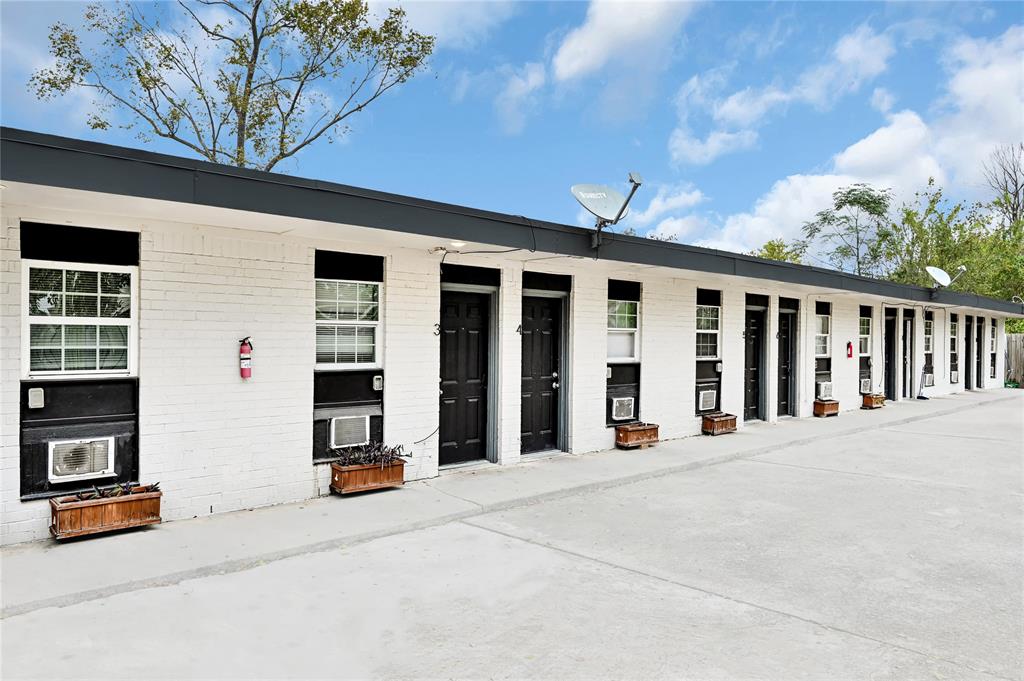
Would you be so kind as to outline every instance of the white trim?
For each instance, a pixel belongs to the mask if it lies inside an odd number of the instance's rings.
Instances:
[[[860,316],[858,323],[858,357],[870,357],[872,354],[872,338],[873,332],[872,321],[872,317],[866,317]],[[865,335],[860,333],[860,323],[864,320],[868,320],[869,333]],[[860,351],[860,340],[866,338],[868,341],[868,348],[867,352]]]
[[[49,482],[56,483],[106,477],[112,477],[116,475],[114,463],[115,455],[115,445],[113,436],[99,437],[48,441],[47,476]],[[72,444],[83,444],[90,443],[102,440],[108,442],[107,453],[107,463],[104,470],[98,472],[64,476],[53,476],[53,456],[55,447],[59,445]]]
[[[606,305],[606,331],[609,338],[613,335],[629,335],[633,337],[633,352],[632,356],[624,357],[614,357],[610,356],[608,346],[606,342],[606,357],[607,363],[614,364],[630,364],[640,362],[641,342],[641,301],[624,300],[615,298],[608,298],[607,303],[632,303],[636,305],[636,326],[633,328],[624,328],[620,327],[614,328],[609,327],[607,319],[611,313],[607,312],[607,304]]]
[[[705,305],[697,304],[695,307],[695,356],[697,361],[720,361],[722,357],[722,339],[721,332],[723,319],[722,318],[722,305]],[[717,328],[713,329],[702,329],[697,326],[697,322],[700,308],[712,308],[718,310],[717,323]],[[710,334],[716,336],[715,343],[716,354],[713,356],[707,356],[698,354],[697,345],[697,337],[701,334]]]
[[[370,362],[315,362],[316,350],[314,346],[314,371],[333,371],[379,369],[383,369],[385,294],[386,288],[383,281],[371,281],[314,277],[313,313],[315,326],[314,331],[321,326],[334,326],[369,327],[375,328],[374,349],[374,360]],[[316,286],[318,282],[326,282],[378,286],[377,300],[378,316],[376,321],[358,320],[316,319]]]
[[[831,314],[819,314],[815,312],[814,343],[814,354],[815,358],[831,358],[831,341],[832,333]],[[818,318],[824,318],[828,320],[828,332],[824,334],[818,333]],[[826,340],[826,353],[818,353],[817,346],[817,338],[824,337]]]
[[[135,266],[126,266],[29,259],[22,259],[22,291],[20,309],[22,338],[21,343],[22,352],[21,369],[22,378],[26,380],[64,380],[88,377],[133,377],[137,375],[138,367],[139,289],[139,268]],[[29,284],[29,269],[34,268],[45,269],[74,270],[130,274],[130,317],[101,317],[29,316],[30,289]],[[116,370],[77,370],[69,371],[59,370],[31,371],[30,328],[31,324],[117,326],[128,326],[128,369]]]

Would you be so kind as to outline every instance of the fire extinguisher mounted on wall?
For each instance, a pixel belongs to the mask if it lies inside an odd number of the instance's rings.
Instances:
[[[852,358],[853,356],[853,346],[852,342],[848,341],[847,346],[847,358]]]
[[[242,379],[249,379],[252,375],[252,354],[253,346],[251,341],[251,337],[248,336],[239,340],[239,361],[240,375]]]

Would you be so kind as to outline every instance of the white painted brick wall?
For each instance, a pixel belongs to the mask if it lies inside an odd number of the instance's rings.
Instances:
[[[679,279],[661,278],[647,278],[642,281],[641,320],[641,348],[640,407],[642,420],[659,423],[659,434],[662,439],[676,438],[693,434],[695,362],[680,361],[681,357],[691,356],[695,350],[695,306],[689,303],[695,300],[695,288],[688,282]]]
[[[521,450],[521,376],[522,338],[518,331],[522,321],[522,270],[519,266],[502,267],[498,306],[498,329],[499,337],[496,344],[499,355],[499,376],[490,379],[498,391],[497,448],[497,462],[504,465],[519,463]]]
[[[20,234],[17,217],[0,217],[0,514],[2,521],[0,528],[0,543],[4,544],[24,541],[46,535],[48,505],[44,502],[20,503],[20,461],[19,438],[20,423],[21,287]]]
[[[567,270],[574,273],[570,305],[570,342],[571,382],[569,404],[569,451],[581,453],[605,449],[614,446],[614,430],[605,425],[605,412],[607,388],[607,308],[608,276],[602,272],[579,267]]]

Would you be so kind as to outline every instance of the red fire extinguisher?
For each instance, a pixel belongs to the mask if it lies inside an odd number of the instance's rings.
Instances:
[[[240,345],[239,350],[239,358],[240,376],[244,379],[249,379],[252,375],[252,347],[251,337],[247,336],[239,341]]]
[[[847,357],[852,359],[853,355],[853,349],[852,342],[848,341],[847,346]]]

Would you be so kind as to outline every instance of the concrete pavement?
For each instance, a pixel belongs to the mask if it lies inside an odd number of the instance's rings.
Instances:
[[[640,452],[609,452],[454,472],[395,491],[211,517],[70,544],[34,543],[3,550],[3,678],[523,678],[1021,678],[1022,455],[1024,392],[992,391],[893,405],[879,411],[755,426],[722,438],[686,438]]]

